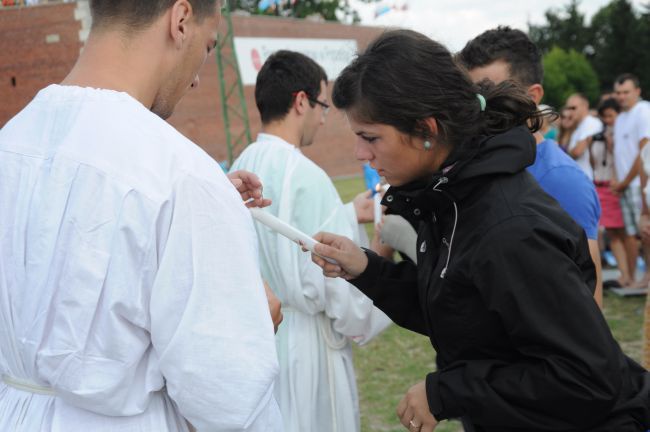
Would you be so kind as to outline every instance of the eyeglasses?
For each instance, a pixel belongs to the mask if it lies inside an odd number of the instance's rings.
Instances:
[[[312,98],[308,96],[308,100],[321,106],[323,110],[324,115],[327,115],[330,109],[330,105],[317,99],[313,98]]]
[[[321,106],[323,111],[323,116],[327,115],[330,109],[330,105],[324,102],[312,97],[306,92],[305,93],[305,94],[310,102],[317,104]],[[293,97],[295,97],[301,92],[299,91],[291,93]]]

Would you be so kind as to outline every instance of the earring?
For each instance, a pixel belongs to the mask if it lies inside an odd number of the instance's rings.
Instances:
[[[424,145],[424,149],[426,150],[430,150],[432,146],[431,142],[428,140],[426,140],[423,145]]]

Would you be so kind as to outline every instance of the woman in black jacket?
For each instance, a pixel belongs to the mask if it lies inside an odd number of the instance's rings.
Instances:
[[[357,139],[356,158],[369,161],[391,185],[382,204],[418,225],[417,266],[410,262],[392,263],[368,251],[359,250],[349,239],[326,233],[317,234],[317,254],[337,260],[336,266],[313,254],[313,259],[329,277],[344,277],[370,297],[376,305],[401,326],[428,336],[437,354],[438,369],[410,389],[397,408],[402,425],[413,431],[431,432],[440,420],[461,417],[467,431],[591,431],[644,432],[650,428],[650,374],[621,352],[592,296],[595,284],[595,272],[583,230],[548,196],[524,169],[535,161],[535,142],[530,132],[540,126],[540,113],[524,91],[511,82],[473,84],[443,46],[413,31],[396,31],[384,33],[341,73],[334,86],[333,103],[346,113]]]

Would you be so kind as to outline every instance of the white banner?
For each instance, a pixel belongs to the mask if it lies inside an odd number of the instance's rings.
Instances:
[[[296,38],[269,38],[235,37],[234,42],[237,58],[242,79],[244,85],[255,85],[257,74],[268,57],[276,51],[284,49],[299,52],[311,58],[324,68],[330,80],[334,80],[338,75],[352,60],[357,51],[357,40],[343,39],[318,39]]]

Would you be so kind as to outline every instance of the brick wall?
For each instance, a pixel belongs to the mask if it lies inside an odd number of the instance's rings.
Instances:
[[[80,22],[75,19],[76,2],[25,8],[0,10],[0,127],[32,99],[39,89],[62,80],[74,63],[81,46],[79,39]],[[185,135],[201,146],[216,160],[227,159],[226,139],[222,121],[218,69],[213,58],[207,62],[200,74],[200,86],[190,91],[177,107],[176,111],[169,121]],[[267,17],[250,17],[232,16],[235,36],[301,38],[331,38],[356,39],[361,50],[374,37],[380,33],[382,29]],[[342,114],[333,109],[329,113],[325,126],[320,129],[312,146],[303,149],[305,154],[321,166],[332,176],[361,174],[360,162],[354,160],[353,153],[354,136],[349,130]],[[255,106],[252,86],[246,86],[245,91],[253,140],[260,128],[260,120]]]
[[[65,77],[77,58],[81,45],[79,38],[80,23],[74,17],[75,3],[67,3],[25,8],[9,8],[0,10],[0,127],[4,124],[30,101],[40,89],[52,83],[59,82]]]

